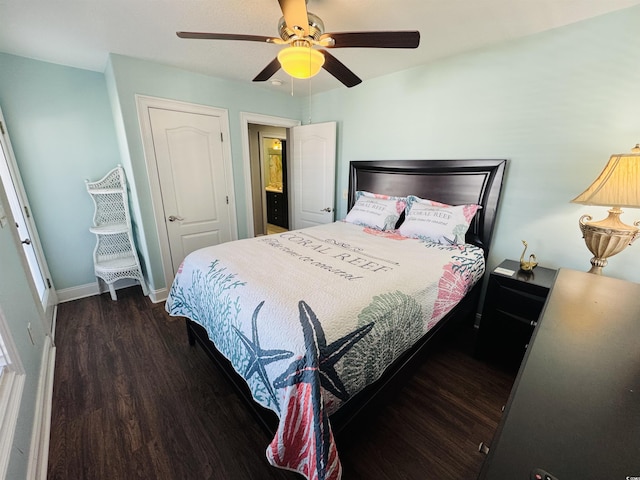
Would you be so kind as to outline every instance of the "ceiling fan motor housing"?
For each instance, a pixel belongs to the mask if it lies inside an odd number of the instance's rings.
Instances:
[[[309,33],[307,37],[317,42],[325,30],[323,21],[319,17],[312,13],[308,12],[308,21]],[[288,27],[284,17],[282,17],[279,22],[278,26],[280,38],[286,42],[292,39],[300,38],[300,35],[294,30]]]

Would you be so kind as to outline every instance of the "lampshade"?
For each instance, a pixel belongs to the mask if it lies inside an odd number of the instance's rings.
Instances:
[[[277,57],[284,71],[291,76],[295,78],[304,79],[315,76],[323,66],[325,59],[324,55],[317,50],[304,46],[291,46],[281,50]]]
[[[627,207],[636,208],[640,207],[640,143],[633,148],[631,153],[612,155],[604,169],[595,181],[582,193],[572,200],[573,203],[589,205]]]

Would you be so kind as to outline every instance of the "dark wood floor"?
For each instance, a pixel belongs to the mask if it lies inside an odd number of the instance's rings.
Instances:
[[[271,467],[265,459],[265,450],[270,440],[257,425],[235,393],[199,347],[188,347],[184,320],[169,317],[164,311],[164,304],[152,304],[136,287],[118,291],[118,301],[111,301],[108,294],[61,304],[58,312],[56,338],[57,348],[48,479],[154,479],[295,480],[303,477]],[[476,478],[484,458],[478,451],[479,442],[490,443],[514,379],[513,375],[475,360],[471,355],[470,337],[466,334],[444,344],[432,353],[407,386],[375,415],[370,416],[365,426],[338,445],[345,479],[413,479],[464,480]]]

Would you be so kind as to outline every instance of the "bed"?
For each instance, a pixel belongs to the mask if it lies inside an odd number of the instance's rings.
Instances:
[[[506,160],[416,160],[412,161],[356,161],[349,163],[349,220],[284,233],[230,242],[194,252],[185,259],[175,278],[165,307],[171,315],[186,317],[189,344],[199,343],[234,383],[257,418],[273,438],[265,453],[273,466],[299,472],[309,479],[341,479],[341,470],[335,436],[353,427],[354,420],[373,407],[403,377],[410,374],[438,333],[466,319],[473,322],[497,212]],[[457,239],[442,237],[437,244],[420,236],[408,239],[406,226],[416,219],[415,212],[452,212],[455,205],[480,206],[464,210],[467,230]],[[415,206],[388,218],[385,228],[371,227],[358,216],[362,206],[372,203],[375,208],[390,204]]]

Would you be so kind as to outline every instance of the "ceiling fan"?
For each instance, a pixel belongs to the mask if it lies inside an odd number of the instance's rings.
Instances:
[[[325,49],[353,47],[368,48],[418,48],[421,34],[417,31],[378,31],[325,33],[323,21],[317,16],[307,11],[306,0],[278,0],[283,14],[278,26],[280,38],[254,35],[194,32],[177,31],[177,36],[181,38],[197,39],[233,40],[263,42],[288,46],[280,51],[277,57],[264,68],[252,81],[259,82],[269,80],[281,67],[294,78],[309,78],[317,74],[322,67],[346,86],[351,88],[363,81],[347,67]]]

